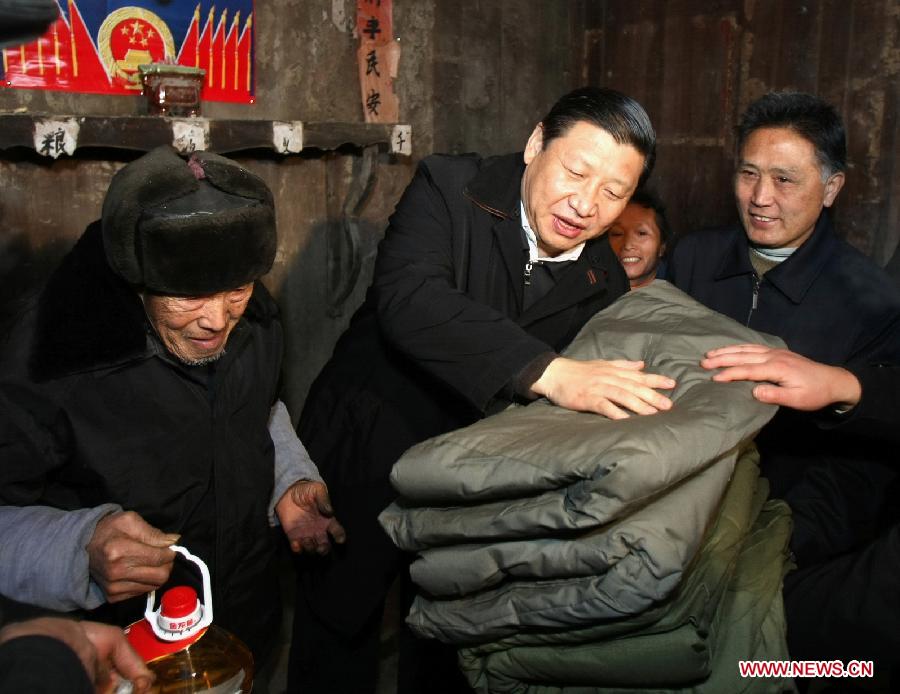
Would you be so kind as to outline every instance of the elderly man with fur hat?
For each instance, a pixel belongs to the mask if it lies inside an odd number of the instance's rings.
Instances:
[[[216,623],[238,634],[260,659],[272,647],[280,617],[275,557],[276,517],[295,551],[327,551],[331,540],[343,541],[343,530],[333,517],[325,485],[294,434],[278,392],[283,339],[274,302],[258,279],[271,269],[276,247],[273,195],[262,180],[225,157],[198,152],[187,161],[166,146],[153,151],[121,169],[112,180],[103,205],[102,220],[91,224],[59,267],[4,349],[0,366],[0,494],[0,593],[23,601],[61,610],[92,610],[92,618],[124,624],[141,618],[147,592],[167,584],[198,583],[193,566],[178,561],[169,546],[176,542],[202,558],[211,570]]]

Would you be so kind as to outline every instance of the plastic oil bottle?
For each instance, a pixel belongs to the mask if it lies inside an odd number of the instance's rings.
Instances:
[[[202,605],[194,589],[187,586],[179,586],[166,591],[162,596],[160,608],[154,611],[155,591],[149,594],[144,619],[134,623],[125,630],[128,640],[156,676],[154,691],[160,694],[179,694],[191,692],[213,692],[217,694],[235,694],[252,692],[253,658],[248,648],[236,636],[212,623],[213,613],[209,572],[204,562],[182,547],[170,547],[198,565],[203,579],[204,599]]]

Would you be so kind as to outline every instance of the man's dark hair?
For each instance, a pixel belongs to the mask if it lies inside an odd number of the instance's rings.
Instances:
[[[575,90],[561,97],[542,120],[543,146],[547,146],[554,139],[563,135],[579,121],[585,121],[606,131],[620,144],[629,144],[645,157],[644,168],[641,180],[645,180],[651,171],[655,160],[656,136],[648,115],[637,101],[617,91],[608,88],[587,86]]]
[[[737,143],[739,152],[750,135],[757,129],[782,127],[791,129],[814,145],[817,158],[826,176],[846,169],[846,140],[844,126],[840,115],[832,105],[809,93],[787,92],[771,92],[752,102],[741,118],[737,128]]]
[[[654,212],[655,222],[660,231],[661,243],[669,245],[672,236],[672,232],[665,213],[665,206],[659,196],[653,191],[647,188],[639,188],[630,198],[629,202],[650,210]]]

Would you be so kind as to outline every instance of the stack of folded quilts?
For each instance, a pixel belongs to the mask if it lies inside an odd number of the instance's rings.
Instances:
[[[460,646],[460,660],[467,678],[478,692],[729,691],[781,691],[782,681],[740,679],[737,660],[787,658],[780,590],[791,522],[785,505],[767,501],[750,441],[776,410],[751,398],[752,383],[714,383],[698,361],[707,350],[729,344],[753,342],[782,347],[778,338],[760,334],[707,309],[667,283],[660,281],[628,294],[589,321],[565,353],[575,359],[642,359],[646,370],[676,379],[671,411],[619,420],[561,409],[543,401],[509,409],[474,425],[415,445],[395,464],[391,479],[401,498],[382,513],[381,524],[399,547],[419,553],[410,570],[419,592],[407,620],[416,633]]]

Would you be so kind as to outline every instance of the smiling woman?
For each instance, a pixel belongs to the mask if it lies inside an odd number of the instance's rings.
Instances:
[[[618,217],[610,227],[608,233],[610,245],[624,268],[632,289],[649,284],[656,276],[670,239],[670,231],[662,203],[655,195],[645,190],[639,190],[631,199]]]

